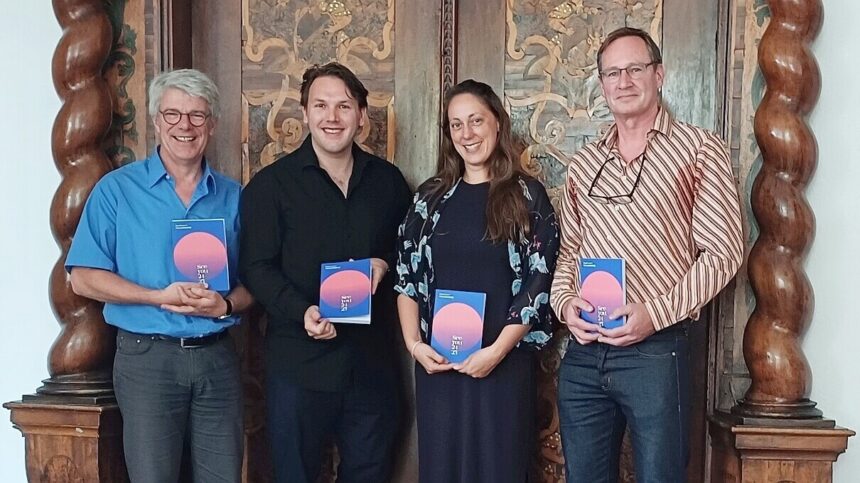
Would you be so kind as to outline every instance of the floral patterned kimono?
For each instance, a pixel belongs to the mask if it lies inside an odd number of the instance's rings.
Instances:
[[[531,225],[528,237],[517,241],[508,241],[509,264],[514,276],[511,288],[513,299],[508,315],[508,323],[530,324],[531,329],[517,347],[538,350],[544,347],[551,337],[552,321],[549,306],[549,292],[559,245],[559,229],[554,210],[541,183],[533,178],[520,178],[520,182],[530,215]],[[436,287],[430,241],[447,200],[451,197],[462,181],[461,179],[437,201],[432,199],[427,187],[432,179],[420,186],[415,196],[413,204],[399,228],[398,241],[397,284],[394,289],[414,300],[419,304],[420,327],[423,338],[427,341]]]
[[[552,329],[548,297],[559,244],[558,227],[553,209],[542,185],[535,179],[523,178],[519,181],[529,214],[529,234],[521,240],[497,243],[486,241],[486,204],[489,194],[489,183],[471,185],[460,180],[444,195],[431,196],[428,183],[420,187],[413,204],[399,230],[396,290],[418,302],[422,337],[426,342],[432,329],[432,309],[438,282],[443,289],[476,290],[486,293],[483,347],[494,342],[504,327],[513,324],[528,324],[529,331],[512,351],[484,378],[472,378],[452,370],[429,375],[416,363],[415,378],[419,452],[419,478],[422,482],[467,483],[486,481],[497,483],[522,483],[526,481],[534,433],[536,388],[533,351],[542,347],[549,341]]]

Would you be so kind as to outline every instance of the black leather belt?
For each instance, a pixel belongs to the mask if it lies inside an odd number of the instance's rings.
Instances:
[[[189,348],[189,349],[202,347],[210,345],[228,336],[230,332],[225,329],[220,332],[198,337],[189,337],[181,338],[159,334],[141,334],[128,331],[120,328],[118,332],[120,336],[125,336],[131,338],[147,338],[153,340],[161,340],[167,342],[176,344],[183,348]]]
[[[161,340],[178,344],[181,348],[197,348],[210,345],[222,339],[228,334],[228,330],[223,330],[223,331],[199,337],[188,337],[180,338],[158,334],[154,334],[154,337]]]

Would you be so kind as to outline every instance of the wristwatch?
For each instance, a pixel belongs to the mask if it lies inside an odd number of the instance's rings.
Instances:
[[[228,318],[232,316],[233,314],[233,307],[232,303],[229,298],[226,297],[222,297],[226,304],[226,312],[222,315],[217,317],[217,320],[223,320]]]

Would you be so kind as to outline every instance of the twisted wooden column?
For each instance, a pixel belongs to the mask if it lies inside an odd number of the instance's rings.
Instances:
[[[810,399],[811,370],[801,348],[801,337],[809,325],[814,305],[812,289],[803,269],[803,260],[814,235],[814,215],[804,196],[804,190],[814,170],[817,159],[816,140],[804,120],[817,101],[820,88],[820,75],[815,59],[808,50],[821,25],[822,7],[819,0],[768,0],[772,19],[762,38],[759,49],[759,65],[766,81],[767,91],[756,113],[754,125],[755,134],[764,161],[752,189],[752,208],[760,229],[760,235],[751,251],[748,264],[751,284],[756,298],[756,307],[745,329],[743,347],[752,382],[745,396],[732,411],[738,415],[757,418],[816,419],[822,415]]]
[[[52,150],[55,163],[62,176],[62,181],[54,196],[51,207],[51,228],[62,252],[52,272],[50,280],[50,298],[62,329],[49,354],[49,378],[38,391],[42,395],[88,397],[110,397],[112,393],[110,368],[114,349],[114,331],[103,321],[101,304],[74,294],[63,266],[85,203],[94,185],[112,166],[101,145],[111,123],[112,111],[109,87],[102,76],[102,69],[110,53],[112,40],[112,28],[102,0],[53,0],[53,9],[63,32],[52,61],[52,74],[55,88],[63,103],[52,129]]]

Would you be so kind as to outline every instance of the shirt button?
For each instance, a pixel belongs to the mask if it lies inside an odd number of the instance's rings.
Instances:
[[[616,203],[613,207],[616,212],[620,211],[621,207],[621,206],[617,204]]]

